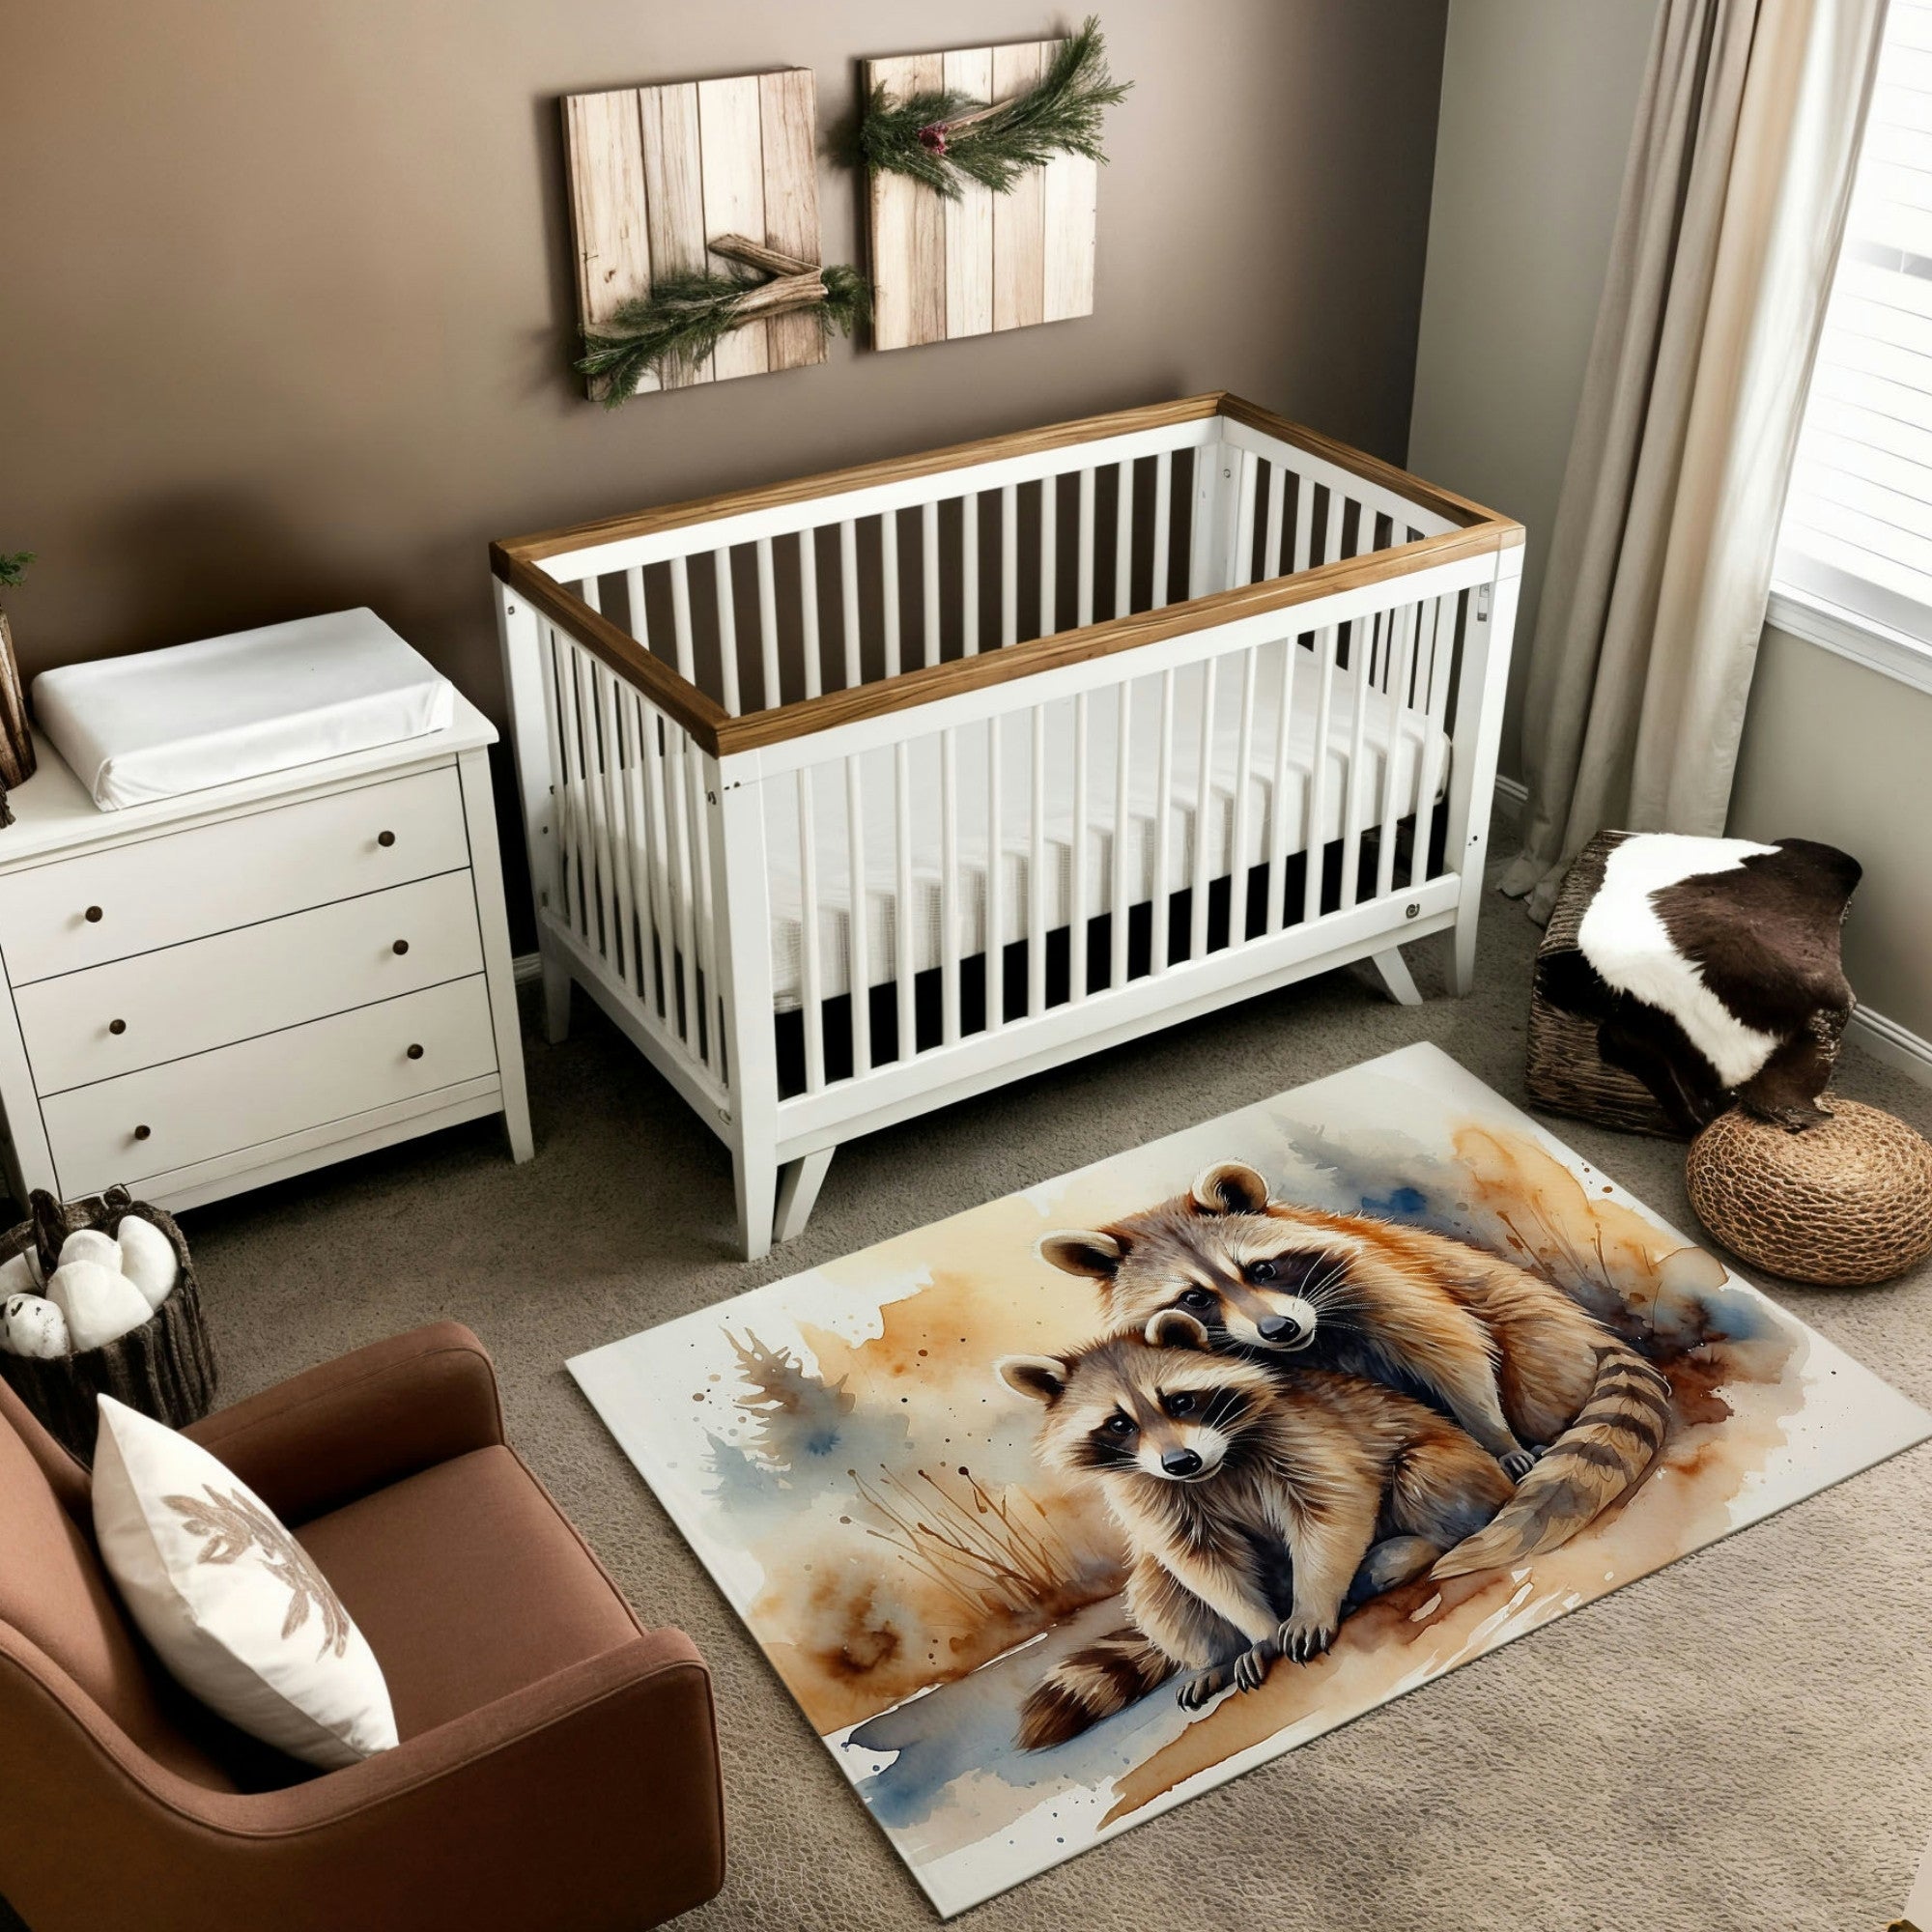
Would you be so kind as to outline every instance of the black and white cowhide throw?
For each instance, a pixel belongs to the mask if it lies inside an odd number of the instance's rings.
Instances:
[[[1773,843],[1665,834],[1605,835],[1602,880],[1578,923],[1576,946],[1548,952],[1539,963],[1539,985],[1555,1006],[1596,1022],[1603,1059],[1641,1079],[1681,1132],[1690,1135],[1734,1103],[1797,1129],[1823,1117],[1816,1102],[1830,1079],[1854,998],[1841,967],[1839,931],[1861,867],[1844,852],[1819,842],[1789,838]]]

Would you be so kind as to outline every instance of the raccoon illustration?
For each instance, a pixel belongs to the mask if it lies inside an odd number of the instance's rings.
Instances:
[[[1266,1181],[1251,1167],[1230,1162],[1205,1171],[1190,1193],[1095,1231],[1049,1235],[1038,1246],[1043,1260],[1099,1285],[1109,1332],[1135,1334],[1167,1307],[1195,1316],[1219,1350],[1284,1368],[1324,1368],[1370,1378],[1441,1407],[1501,1463],[1520,1488],[1487,1530],[1435,1564],[1438,1578],[1517,1562],[1565,1543],[1641,1478],[1665,1437],[1670,1385],[1657,1369],[1554,1286],[1502,1259],[1419,1228],[1270,1202]]]
[[[1514,1488],[1493,1458],[1436,1411],[1372,1381],[1321,1370],[1284,1372],[1212,1349],[1206,1327],[1190,1315],[1169,1310],[1152,1317],[1145,1336],[1106,1338],[1067,1356],[1009,1356],[996,1366],[1007,1386],[1043,1406],[1038,1453],[1046,1466],[1096,1482],[1132,1552],[1126,1599],[1131,1624],[1065,1660],[1033,1690],[1024,1708],[1018,1742],[1031,1750],[1063,1743],[1182,1671],[1194,1673],[1179,1697],[1191,1709],[1230,1685],[1251,1690],[1280,1655],[1307,1662],[1328,1647],[1347,1609],[1413,1577],[1493,1518]]]

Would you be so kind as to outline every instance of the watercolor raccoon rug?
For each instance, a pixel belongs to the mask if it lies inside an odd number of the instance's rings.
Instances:
[[[577,1380],[760,1644],[853,1786],[942,1915],[952,1914],[1932,1435],[1932,1419],[1691,1244],[1432,1045],[1416,1045],[576,1358]]]

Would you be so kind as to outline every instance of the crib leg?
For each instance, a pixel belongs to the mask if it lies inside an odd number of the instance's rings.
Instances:
[[[1422,1005],[1422,998],[1399,948],[1391,948],[1386,951],[1372,955],[1372,961],[1391,997],[1399,1004],[1411,1007]]]
[[[740,1242],[747,1262],[762,1259],[773,1245],[774,1219],[780,1171],[769,1146],[758,1149],[734,1149],[734,1180]]]
[[[775,1245],[789,1242],[803,1233],[815,1203],[835,1151],[830,1146],[785,1164],[780,1171],[774,1237]]]
[[[1476,894],[1466,895],[1459,910],[1453,935],[1453,958],[1452,980],[1454,991],[1459,997],[1467,996],[1474,988],[1480,898]]]
[[[546,951],[541,955],[546,1039],[553,1044],[560,1043],[567,1038],[569,1031],[572,981],[567,968]]]

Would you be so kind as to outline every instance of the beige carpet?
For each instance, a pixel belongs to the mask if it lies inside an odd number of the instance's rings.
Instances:
[[[922,1928],[934,1918],[755,1650],[563,1371],[572,1353],[1415,1039],[1429,1037],[1506,1095],[1519,1099],[1532,930],[1517,907],[1491,900],[1478,994],[1396,1009],[1363,976],[1338,974],[905,1126],[839,1152],[807,1236],[754,1267],[730,1259],[731,1187],[724,1150],[580,995],[574,1037],[560,1049],[526,1041],[537,1159],[516,1171],[487,1122],[187,1215],[234,1396],[384,1334],[444,1316],[471,1323],[497,1355],[513,1436],[647,1619],[690,1630],[715,1670],[727,1793],[730,1879],[695,1928]],[[1932,1450],[1919,1450],[1645,1580],[997,1900],[961,1921],[977,1927],[1216,1932],[1874,1932],[1899,1908],[1932,1819],[1924,1737],[1932,1726]],[[1863,1293],[1771,1292],[1918,1401],[1932,1404],[1932,1269]],[[1558,1131],[1661,1212],[1689,1228],[1679,1147],[1558,1122]],[[1932,1130],[1932,1095],[1852,1050],[1840,1085]],[[1413,962],[1426,993],[1440,992],[1435,945]]]

